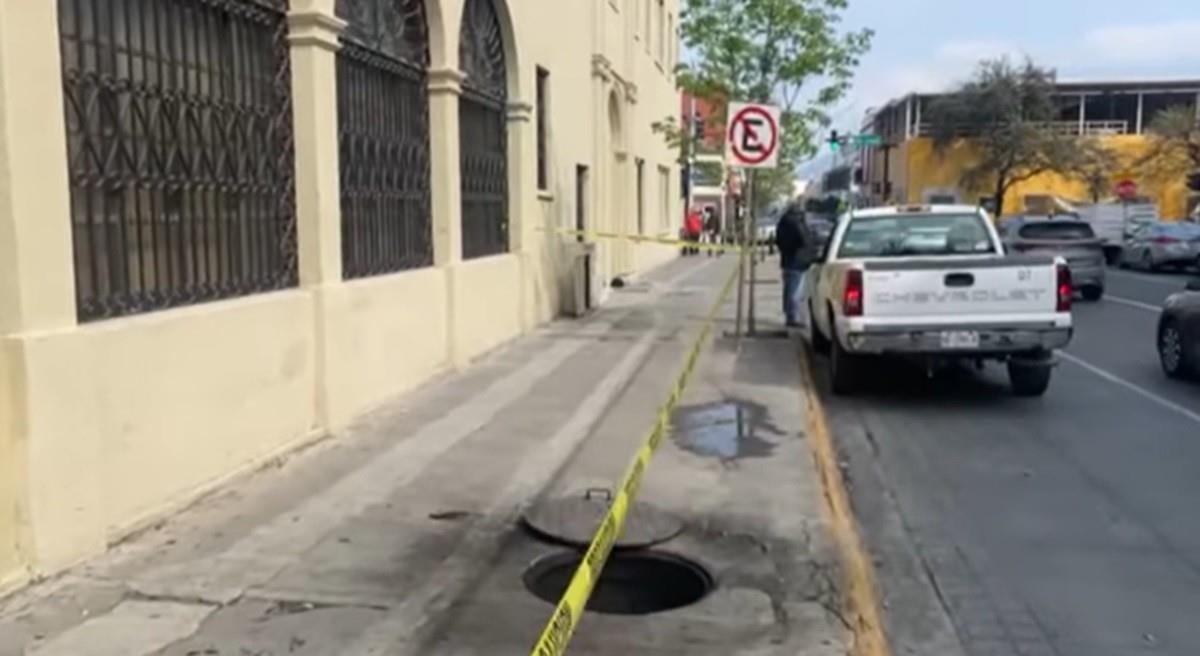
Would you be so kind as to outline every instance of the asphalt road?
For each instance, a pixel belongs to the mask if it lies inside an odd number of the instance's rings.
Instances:
[[[870,390],[851,400],[836,399],[823,390],[850,483],[856,511],[875,556],[895,654],[917,654],[1122,656],[1136,654],[1200,655],[1200,384],[1168,381],[1159,370],[1154,344],[1157,307],[1171,292],[1182,289],[1186,276],[1112,271],[1106,301],[1076,304],[1077,332],[1044,399],[1013,398],[1002,367],[952,373],[929,381],[918,371],[878,368]]]

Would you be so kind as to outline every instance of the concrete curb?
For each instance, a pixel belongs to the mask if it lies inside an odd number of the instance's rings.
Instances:
[[[852,653],[858,656],[891,656],[892,651],[886,636],[881,611],[882,606],[873,562],[859,531],[824,410],[815,390],[810,360],[802,345],[798,350],[799,363],[804,384],[802,394],[807,405],[808,429],[815,466],[829,516],[831,531],[842,562],[846,611],[855,638]]]

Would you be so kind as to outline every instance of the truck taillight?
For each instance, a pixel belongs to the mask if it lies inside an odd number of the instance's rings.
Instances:
[[[843,294],[843,315],[849,317],[862,316],[864,309],[864,299],[863,278],[862,271],[858,270],[848,270],[846,274],[845,288]]]
[[[1057,276],[1056,280],[1057,296],[1057,312],[1068,312],[1071,310],[1073,294],[1073,285],[1070,270],[1067,265],[1059,263],[1056,267]]]

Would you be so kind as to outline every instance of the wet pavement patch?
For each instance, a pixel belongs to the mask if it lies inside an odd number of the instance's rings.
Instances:
[[[768,457],[775,451],[775,443],[764,439],[763,435],[783,436],[783,432],[769,421],[765,407],[751,402],[735,400],[727,400],[703,405],[679,407],[674,414],[672,424],[672,436],[677,445],[687,451],[703,457],[717,458],[723,461]]]
[[[620,615],[643,615],[681,608],[699,602],[713,590],[716,582],[706,569],[698,563],[676,555],[653,551],[612,552],[603,570],[586,607],[591,612]],[[581,561],[581,554],[570,552],[544,556],[533,563],[524,575],[525,586],[535,596],[551,604],[557,604]]]

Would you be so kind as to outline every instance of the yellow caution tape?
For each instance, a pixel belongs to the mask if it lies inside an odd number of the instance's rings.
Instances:
[[[632,241],[636,243],[652,243],[682,247],[687,246],[706,251],[733,252],[744,250],[741,244],[726,244],[708,243],[656,236],[626,233],[539,228],[540,231],[570,236],[583,237],[590,240],[595,239],[615,239]]]
[[[622,533],[628,513],[638,493],[643,477],[652,457],[661,444],[670,426],[672,412],[681,399],[705,345],[710,337],[716,317],[729,295],[737,278],[736,270],[724,286],[719,297],[710,310],[699,334],[690,348],[683,367],[676,379],[666,402],[659,408],[656,422],[619,483],[615,496],[591,541],[584,557],[532,651],[530,656],[559,656],[565,653],[568,645],[583,614],[590,596],[616,541]]]

